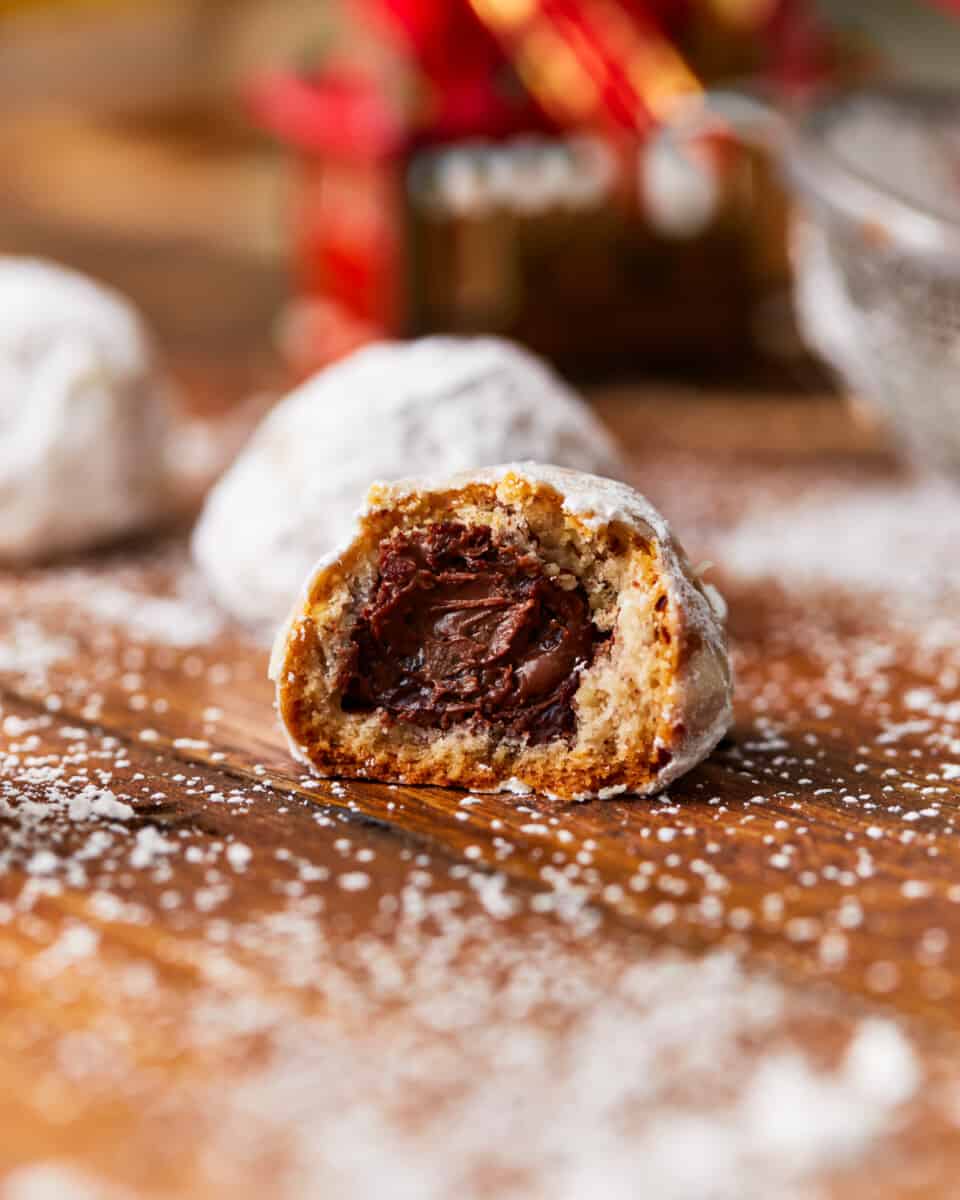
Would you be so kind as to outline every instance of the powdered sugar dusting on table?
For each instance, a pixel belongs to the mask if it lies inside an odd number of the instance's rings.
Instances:
[[[489,990],[468,972],[461,986],[471,997],[467,1007],[448,994],[435,969],[427,974],[438,990],[415,1000],[417,1022],[404,1068],[394,1070],[389,1056],[394,1033],[388,1016],[378,1017],[378,1042],[349,1047],[323,1036],[306,1051],[295,1035],[280,1039],[275,1060],[234,1092],[218,1140],[233,1146],[256,1112],[292,1135],[292,1196],[305,1197],[318,1187],[371,1197],[388,1185],[391,1194],[425,1200],[488,1195],[485,1178],[511,1178],[514,1197],[630,1196],[640,1177],[648,1194],[662,1200],[755,1200],[768,1196],[813,1197],[816,1173],[850,1162],[887,1128],[893,1114],[919,1083],[909,1043],[887,1022],[866,1021],[855,1031],[833,1071],[817,1068],[795,1048],[784,1044],[748,1066],[735,1049],[740,1038],[767,1039],[778,1024],[784,999],[772,984],[745,979],[729,957],[708,958],[696,969],[670,958],[629,967],[603,996],[575,970],[565,981],[580,996],[552,1013],[568,1025],[558,1040],[535,1022],[555,1005],[546,999],[570,964],[562,955],[550,970],[541,960],[529,969],[521,997]],[[410,1092],[427,1084],[445,1097],[441,1110],[408,1121]],[[511,988],[521,987],[520,965],[505,945],[503,964]],[[308,1115],[314,1083],[323,1074],[322,1110]],[[374,969],[386,978],[396,964],[377,956]],[[322,1119],[325,1137],[315,1140],[306,1131]],[[452,1036],[454,1046],[442,1049],[436,1035]],[[719,1107],[699,1098],[725,1096]]]
[[[208,645],[224,632],[228,623],[224,613],[216,606],[182,548],[174,544],[161,544],[118,562],[106,557],[101,563],[40,570],[18,577],[0,577],[0,601],[15,611],[18,597],[28,590],[32,615],[15,618],[6,630],[0,628],[0,670],[40,671],[77,651],[77,637],[94,628],[100,635],[111,626],[134,640],[173,647]],[[55,632],[44,626],[44,615],[56,608],[60,629]],[[144,586],[146,576],[150,576],[150,585]]]
[[[775,579],[785,587],[809,588],[836,586],[885,598],[906,616],[911,608],[919,622],[949,594],[960,595],[960,487],[947,481],[879,482],[857,486],[828,484],[790,503],[775,503],[746,514],[732,529],[720,536],[715,547],[716,559],[725,571],[749,579]]]
[[[604,936],[605,919],[572,884],[530,891],[499,875],[407,848],[323,810],[294,805],[288,842],[240,840],[245,813],[265,812],[279,801],[264,784],[222,795],[200,773],[188,775],[200,824],[185,825],[163,810],[163,778],[179,767],[170,759],[144,780],[135,756],[109,737],[10,712],[2,726],[0,823],[6,829],[0,926],[38,943],[31,982],[68,1000],[94,986],[106,1001],[109,1022],[58,1035],[61,1087],[124,1089],[131,1077],[125,1049],[154,1010],[168,1013],[152,1071],[190,1056],[202,1063],[234,1062],[227,1090],[212,1070],[177,1071],[177,1110],[194,1115],[177,1143],[184,1156],[202,1152],[197,1183],[207,1195],[253,1196],[265,1183],[279,1200],[304,1200],[319,1193],[481,1200],[494,1180],[510,1180],[511,1197],[632,1195],[638,1178],[662,1200],[760,1200],[771,1195],[813,1200],[822,1173],[857,1161],[877,1139],[887,1138],[923,1083],[918,1055],[894,1022],[876,1017],[842,1023],[820,1002],[803,1000],[721,951],[696,960]],[[22,1167],[0,1194],[18,1200],[73,1182],[96,1189],[100,1181],[84,1164],[53,1160]],[[134,954],[140,938],[171,923],[179,932],[172,976]],[[51,898],[87,888],[64,930],[52,941],[38,915]],[[374,872],[380,875],[371,915],[353,911],[351,938],[330,939],[327,922],[370,890]],[[815,1026],[838,1045],[830,1064],[813,1059],[797,1030]],[[192,964],[188,1005],[172,988],[184,963]],[[126,1128],[138,1137],[153,1136],[149,1109]],[[27,1104],[47,1085],[43,1069],[25,1083]],[[224,838],[203,831],[229,811],[231,834]],[[68,747],[60,756],[40,753],[58,736]],[[42,1009],[21,1029],[18,1037],[35,1036]],[[127,947],[122,957],[100,955],[100,943]],[[109,788],[89,778],[111,776]]]

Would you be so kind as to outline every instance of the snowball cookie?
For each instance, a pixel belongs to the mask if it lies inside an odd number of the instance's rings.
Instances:
[[[120,295],[80,275],[43,261],[0,257],[0,560],[11,561],[42,558],[86,548],[134,531],[156,520],[166,510],[165,450],[168,425],[167,386],[155,370],[151,350],[137,314]]]
[[[317,566],[286,628],[279,634],[271,666],[281,718],[296,757],[319,772],[478,789],[535,790],[566,798],[658,791],[707,756],[731,723],[731,679],[718,596],[701,585],[662,518],[642,496],[620,483],[550,466],[522,462],[438,481],[410,481],[372,487],[352,540]]]
[[[346,536],[371,482],[417,473],[447,473],[489,465],[510,458],[534,458],[610,475],[622,475],[623,467],[611,438],[583,402],[545,365],[521,348],[502,340],[437,337],[410,342],[382,343],[364,349],[314,377],[288,397],[265,420],[245,450],[210,495],[194,535],[193,551],[217,598],[234,616],[271,636],[286,615],[307,572],[316,561]]]

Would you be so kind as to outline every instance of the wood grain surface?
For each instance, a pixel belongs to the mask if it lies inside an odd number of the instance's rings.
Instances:
[[[455,954],[477,959],[462,978],[489,982],[502,968],[545,952],[602,993],[606,970],[620,979],[631,963],[659,964],[668,947],[688,966],[729,956],[748,979],[772,977],[785,1006],[774,1031],[820,1062],[837,1062],[842,1040],[873,1013],[898,1021],[922,1066],[923,1083],[871,1152],[837,1156],[814,1180],[822,1195],[955,1196],[960,1050],[960,646],[952,593],[926,597],[922,615],[823,582],[802,588],[723,570],[728,532],[757,513],[841,482],[848,498],[902,486],[888,458],[834,401],[618,391],[597,396],[598,407],[632,450],[637,479],[674,522],[696,562],[708,557],[728,600],[737,679],[736,729],[710,760],[656,799],[576,803],[307,778],[289,758],[274,719],[264,651],[219,614],[190,570],[181,534],[67,564],[0,576],[0,700],[8,849],[0,854],[0,1111],[0,1166],[14,1170],[11,1198],[36,1184],[98,1195],[322,1195],[332,1184],[281,1128],[253,1145],[233,1103],[247,1085],[272,1095],[258,1071],[300,1029],[305,1055],[321,1021],[360,1062],[375,1051],[369,987],[355,981],[357,945],[397,948],[411,870],[475,923]],[[89,782],[135,810],[69,819],[69,798]],[[415,999],[402,992],[385,1018],[395,1036],[414,1024]],[[544,1195],[535,1181],[527,1193],[494,1173],[476,1186],[489,1196]],[[769,1032],[744,1037],[743,1064],[758,1057]],[[48,802],[51,817],[15,815],[18,803]],[[440,1102],[422,1079],[410,1086],[427,1108]],[[429,959],[431,940],[420,927],[414,959]],[[806,1195],[774,1180],[763,1195]],[[443,1195],[437,1181],[401,1195]],[[98,828],[108,844],[89,847]]]

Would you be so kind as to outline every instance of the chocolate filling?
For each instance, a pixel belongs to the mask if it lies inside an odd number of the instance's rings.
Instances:
[[[350,649],[339,679],[342,710],[349,712],[383,711],[396,720],[442,730],[466,722],[494,727],[502,733],[525,736],[536,745],[574,732],[577,724],[573,703],[581,668],[591,663],[597,645],[605,636],[593,625],[583,587],[565,590],[545,575],[543,562],[512,547],[495,544],[488,527],[438,522],[415,535],[398,534],[381,546],[377,588],[349,634]]]

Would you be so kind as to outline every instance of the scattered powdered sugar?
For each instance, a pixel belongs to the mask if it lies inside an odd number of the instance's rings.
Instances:
[[[510,777],[501,783],[498,790],[516,795],[530,795],[532,790],[530,786],[522,781],[514,777]]]
[[[890,1021],[868,1020],[861,1025],[847,1052],[845,1073],[852,1086],[863,1095],[881,1103],[896,1105],[905,1102],[920,1084],[920,1073],[912,1050],[900,1031]]]
[[[801,1056],[791,1051],[772,1056],[758,1067],[736,1112],[738,1132],[746,1134],[760,1155],[799,1175],[814,1171],[826,1164],[842,1163],[863,1149],[869,1141],[880,1134],[896,1106],[911,1095],[917,1083],[917,1069],[908,1044],[894,1026],[873,1022],[858,1029],[837,1073],[817,1074]],[[882,1076],[890,1091],[872,1090],[873,1075],[885,1069],[883,1062],[864,1063],[865,1055],[871,1052],[866,1042],[881,1042],[881,1053],[891,1052],[893,1071]],[[721,1190],[718,1194],[736,1196],[736,1192]],[[713,1194],[707,1182],[703,1195]]]
[[[50,1162],[27,1165],[10,1172],[0,1187],[0,1200],[132,1200],[132,1193],[106,1185],[103,1181],[66,1165]]]
[[[0,921],[42,941],[30,977],[52,997],[89,978],[101,1008],[91,1029],[61,1031],[56,1070],[76,1069],[78,1093],[143,1085],[139,1069],[113,1047],[136,1044],[164,957],[135,954],[143,927],[176,919],[175,978],[190,963],[189,985],[177,996],[164,984],[164,1049],[173,1065],[184,1161],[198,1163],[202,1193],[304,1200],[319,1194],[426,1199],[633,1197],[639,1185],[661,1200],[813,1200],[824,1172],[859,1162],[872,1144],[890,1134],[922,1083],[918,1057],[894,1022],[872,1018],[854,1022],[741,965],[733,953],[713,952],[699,959],[659,951],[616,932],[591,903],[595,839],[577,837],[540,801],[525,802],[521,818],[546,849],[538,891],[513,884],[503,875],[447,860],[323,810],[297,805],[265,842],[236,838],[240,814],[256,807],[263,831],[274,830],[278,798],[263,782],[230,793],[208,768],[170,764],[194,821],[154,806],[164,784],[130,760],[154,754],[43,716],[3,718],[0,793],[5,840],[0,871],[10,882]],[[651,925],[676,920],[683,856],[689,856],[722,914],[725,881],[711,844],[693,850],[681,805],[666,800],[643,815],[652,850],[637,859],[637,878],[675,898],[653,907]],[[23,1170],[12,1199],[50,1196],[74,1164],[55,1162]],[[37,905],[66,887],[87,897],[47,941],[44,922],[30,924]],[[796,1023],[828,1033],[839,1049],[827,1062],[811,1053]],[[778,754],[776,730],[760,727],[749,755]],[[139,1137],[154,1138],[152,1108],[125,1117]],[[234,1063],[226,1089],[217,1072],[181,1065]],[[462,810],[479,821],[489,800],[476,796]],[[126,947],[122,963],[98,950],[102,942]],[[653,847],[675,856],[658,874]],[[55,738],[58,754],[42,754],[41,740]],[[217,820],[229,814],[228,834],[216,833]]]
[[[177,849],[176,843],[166,838],[154,826],[146,826],[137,831],[135,839],[135,844],[129,856],[129,862],[132,867],[139,869],[144,869],[154,866],[162,857],[172,853]]]
[[[113,791],[88,782],[74,792],[73,781],[66,780],[63,768],[50,768],[48,779],[43,772],[9,766],[0,755],[0,816],[17,818],[22,824],[28,825],[40,823],[65,813],[71,822],[82,823],[99,818],[112,821],[126,821],[135,815],[132,806],[117,797]],[[42,785],[42,800],[28,800],[21,790],[24,784]],[[11,783],[9,776],[13,773],[15,782]]]
[[[0,635],[0,670],[17,672],[27,675],[42,676],[48,667],[61,660],[70,657],[76,650],[75,642],[71,638],[50,632],[31,619],[22,618],[14,621],[9,628]]]
[[[94,587],[76,590],[71,596],[71,601],[90,617],[123,627],[134,638],[177,647],[205,644],[217,637],[224,627],[224,616],[201,592],[194,581],[185,575],[179,582],[177,594],[170,596],[146,595],[102,580]]]
[[[233,842],[227,847],[226,854],[227,859],[230,864],[235,870],[240,871],[244,870],[249,864],[252,858],[253,853],[250,847],[238,842]]]
[[[60,864],[58,856],[49,850],[41,850],[34,853],[26,862],[25,868],[28,874],[35,875],[51,875],[56,871]]]
[[[365,890],[371,884],[371,876],[366,872],[358,871],[344,873],[338,877],[338,884],[343,890],[353,892]]]
[[[817,1068],[796,1045],[776,1044],[786,998],[773,982],[746,977],[731,956],[717,953],[697,963],[666,956],[633,963],[614,978],[595,963],[587,970],[561,951],[553,963],[538,954],[522,965],[508,939],[497,959],[506,981],[501,989],[469,971],[456,981],[432,947],[430,969],[411,977],[388,952],[367,948],[370,981],[415,1009],[415,1030],[400,1026],[376,1000],[376,1036],[343,1041],[317,1026],[279,1036],[272,1061],[232,1090],[216,1136],[225,1151],[266,1130],[284,1129],[292,1153],[276,1193],[297,1200],[328,1191],[362,1199],[384,1194],[411,1200],[485,1197],[490,1179],[511,1180],[511,1197],[632,1197],[641,1178],[645,1194],[660,1200],[760,1200],[769,1197],[814,1197],[813,1180],[826,1170],[852,1162],[883,1132],[920,1082],[912,1049],[892,1023],[869,1018],[856,1028],[836,1068]],[[370,1002],[341,977],[333,987],[341,1004],[355,1000],[370,1019]],[[411,1095],[443,1095],[410,1121]],[[744,1039],[770,1044],[760,1056],[744,1056]],[[440,918],[446,943],[451,937],[451,918]]]
[[[127,820],[134,816],[134,809],[128,804],[117,799],[113,792],[90,783],[69,799],[68,814],[71,821],[86,821],[98,817],[113,820]]]
[[[48,669],[71,657],[92,638],[102,654],[107,648],[124,653],[118,637],[160,648],[186,649],[209,645],[225,631],[227,620],[192,567],[182,545],[172,542],[146,548],[137,555],[51,570],[35,570],[24,576],[0,575],[0,609],[10,614],[9,622],[0,623],[0,670],[27,675],[40,682]]]
[[[860,592],[885,595],[899,610],[919,606],[918,619],[935,607],[942,608],[946,596],[960,595],[960,489],[943,480],[846,486],[827,484],[791,503],[759,506],[715,542],[716,559],[726,572],[747,579],[775,579],[785,586],[813,589],[833,585]]]

